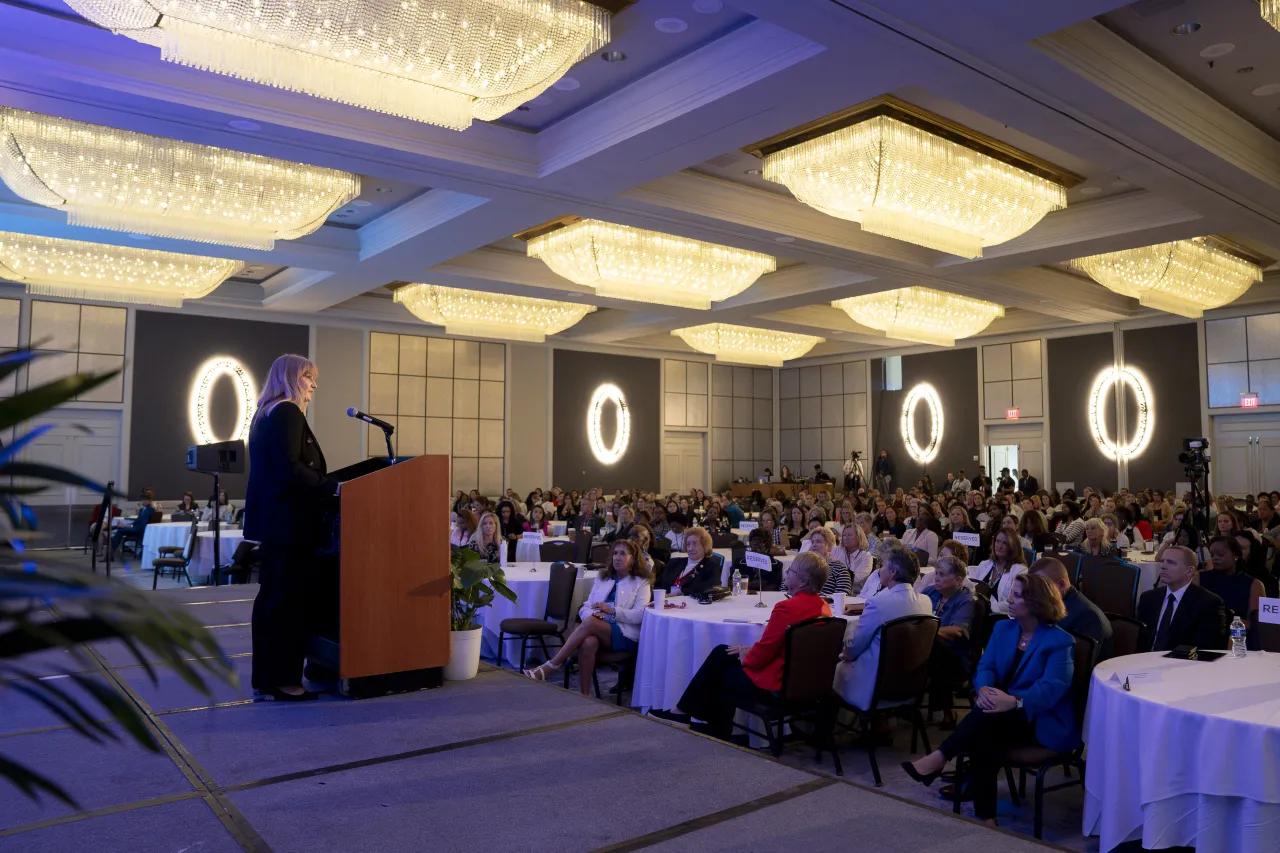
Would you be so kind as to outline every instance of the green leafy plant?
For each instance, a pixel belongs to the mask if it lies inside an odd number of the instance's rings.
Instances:
[[[498,564],[487,563],[473,550],[464,548],[453,552],[451,556],[452,583],[451,600],[451,631],[464,631],[476,628],[475,617],[479,610],[492,604],[497,594],[513,602],[517,599],[516,593],[507,586],[504,572]]]
[[[0,692],[11,691],[39,704],[76,732],[96,743],[122,740],[120,730],[144,748],[157,753],[162,749],[143,713],[122,691],[116,689],[100,658],[85,644],[118,639],[154,684],[157,680],[157,664],[162,665],[208,696],[207,677],[234,682],[231,662],[205,627],[187,613],[121,583],[91,575],[74,566],[32,560],[25,548],[37,535],[34,511],[22,500],[58,482],[103,492],[105,488],[71,471],[19,459],[23,450],[53,427],[47,424],[23,433],[19,425],[111,379],[116,372],[101,374],[80,374],[35,387],[0,402],[0,431],[14,426],[17,439],[0,450],[0,528],[0,537],[11,547],[0,550]],[[0,753],[0,780],[6,780],[33,799],[47,794],[75,807],[74,799],[56,782]],[[29,349],[0,354],[0,380],[42,356]],[[61,660],[55,674],[32,656],[68,652],[75,666]]]

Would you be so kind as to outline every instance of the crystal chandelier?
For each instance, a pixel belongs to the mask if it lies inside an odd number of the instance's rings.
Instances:
[[[332,211],[359,195],[361,178],[350,173],[42,115],[10,108],[0,108],[0,177],[16,194],[33,203],[66,210],[69,224],[265,250],[273,249],[275,240],[296,238],[318,230]]]
[[[957,339],[973,336],[985,329],[994,319],[1004,316],[1004,308],[995,303],[921,287],[910,287],[837,300],[831,304],[845,312],[856,322],[882,331],[891,338],[941,346],[953,346]]]
[[[1274,28],[1280,31],[1280,0],[1261,0],[1261,13],[1265,20]]]
[[[968,258],[981,257],[983,247],[999,244],[1025,233],[1051,211],[1066,207],[1066,190],[1060,180],[1079,180],[1023,154],[898,100],[885,97],[833,119],[834,129],[819,135],[823,122],[798,134],[759,144],[753,151],[763,157],[763,177],[786,186],[802,202],[828,215],[860,223],[863,230]]]
[[[597,220],[584,219],[528,238],[528,256],[542,259],[555,273],[578,284],[594,288],[600,296],[696,309],[709,309],[713,303],[743,292],[763,274],[777,269],[772,256]]]
[[[1070,263],[1110,290],[1122,295],[1136,298],[1143,306],[1190,318],[1200,318],[1205,310],[1216,308],[1235,300],[1263,277],[1260,266],[1222,249],[1206,238],[1195,238],[1075,259]]]
[[[162,60],[458,130],[469,128],[472,119],[494,120],[543,92],[564,75],[573,64],[604,46],[610,38],[610,14],[583,0],[316,0],[299,3],[277,0],[68,0],[69,5],[86,18],[119,34],[160,48]]]
[[[408,284],[394,291],[394,300],[406,306],[410,312],[426,323],[444,326],[448,334],[519,341],[542,342],[548,337],[571,327],[597,308],[589,305],[423,284]]]
[[[780,368],[786,360],[799,358],[825,339],[820,337],[719,323],[713,323],[674,330],[671,334],[679,337],[694,350],[715,356],[715,360]]]
[[[26,284],[27,293],[69,298],[180,307],[185,299],[197,299],[208,294],[241,268],[242,262],[145,249],[109,246],[73,240],[0,232],[0,276]]]

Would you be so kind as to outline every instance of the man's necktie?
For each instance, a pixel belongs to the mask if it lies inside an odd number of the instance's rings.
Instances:
[[[1167,651],[1171,649],[1170,640],[1170,630],[1172,619],[1176,605],[1176,598],[1171,592],[1167,598],[1166,605],[1158,627],[1152,651]]]

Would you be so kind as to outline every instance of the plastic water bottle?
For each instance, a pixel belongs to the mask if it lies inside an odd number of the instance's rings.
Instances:
[[[1242,658],[1246,656],[1246,628],[1240,616],[1236,616],[1233,620],[1229,629],[1231,644],[1231,656],[1238,658]]]
[[[733,569],[731,581],[732,587],[731,586],[733,596],[740,596],[743,592],[743,579],[739,569],[735,566]]]

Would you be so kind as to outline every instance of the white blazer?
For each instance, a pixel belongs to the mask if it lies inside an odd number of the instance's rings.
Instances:
[[[931,530],[918,530],[913,528],[905,533],[901,541],[904,548],[910,550],[917,549],[926,551],[929,555],[927,565],[933,566],[936,562],[939,549],[939,536]]]
[[[651,600],[651,584],[634,575],[629,575],[620,581],[597,578],[586,601],[579,612],[580,619],[585,622],[595,612],[590,605],[605,602],[616,583],[618,588],[614,604],[615,611],[611,619],[619,625],[624,636],[633,641],[639,641],[640,626],[644,611]]]
[[[888,621],[908,615],[932,615],[932,604],[930,599],[917,593],[910,584],[899,583],[866,600],[865,608],[846,644],[843,660],[837,665],[834,687],[846,701],[860,709],[868,709],[872,698],[878,669],[881,639],[881,626]]]
[[[1027,566],[1020,564],[1015,564],[1010,571],[1001,577],[997,587],[994,591],[994,596],[990,603],[992,613],[1008,614],[1008,603],[1014,577],[1028,572]],[[985,581],[994,572],[994,562],[990,559],[981,563],[969,573],[969,581]]]

